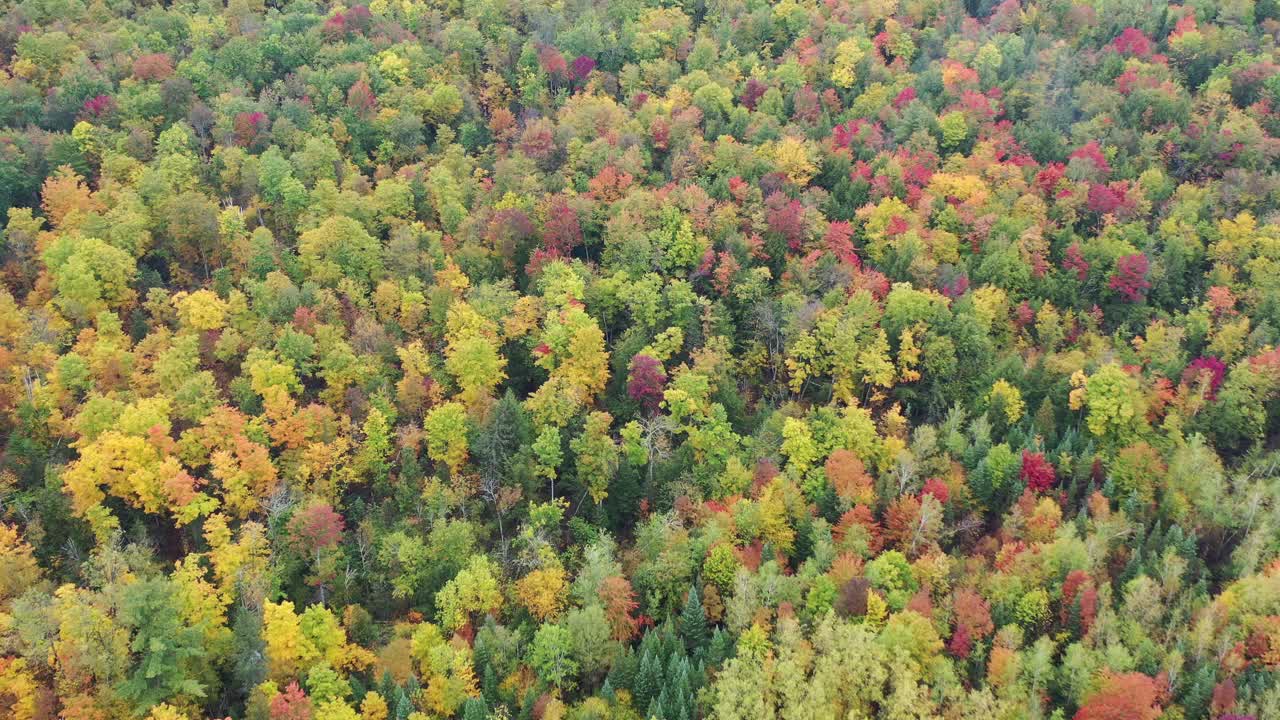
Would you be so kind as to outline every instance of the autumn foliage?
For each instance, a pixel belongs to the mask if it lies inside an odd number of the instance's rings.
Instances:
[[[1034,718],[1207,720],[1280,717],[1280,9],[1276,0],[1174,4],[1032,0],[677,2],[57,2],[14,0],[0,21],[0,718],[20,720],[488,720],[756,720],[772,718]]]

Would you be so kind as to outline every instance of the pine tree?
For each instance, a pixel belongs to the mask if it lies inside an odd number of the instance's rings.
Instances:
[[[406,447],[401,449],[399,457],[399,480],[403,482],[415,484],[422,479],[423,475],[421,464],[418,458],[418,454],[412,447]]]
[[[711,638],[706,655],[706,659],[707,663],[713,666],[718,666],[723,664],[732,656],[734,649],[733,639],[718,626],[714,631]]]
[[[348,678],[348,684],[351,690],[351,701],[353,705],[358,706],[367,694],[369,690],[359,676],[353,675]]]
[[[687,667],[688,663],[687,656],[682,652],[672,654],[667,663],[663,676],[663,686],[668,688],[678,686],[681,681],[682,676],[687,678]]]
[[[607,678],[614,688],[634,689],[638,674],[638,666],[639,660],[636,654],[630,647],[626,647],[615,662]]]
[[[480,698],[470,698],[464,704],[462,710],[462,716],[463,720],[485,720],[488,716],[488,708],[484,700]]]
[[[690,654],[697,654],[705,647],[708,637],[707,619],[696,586],[690,589],[687,601],[680,617],[680,631],[685,647]]]
[[[491,663],[487,664],[483,673],[481,693],[485,701],[490,704],[496,704],[499,700],[499,688],[496,673]]]
[[[633,691],[634,697],[634,703],[636,707],[646,706],[655,696],[661,683],[661,672],[658,667],[658,662],[655,654],[646,650],[642,657],[639,671]]]
[[[396,698],[400,690],[396,685],[393,677],[389,671],[384,670],[380,681],[379,692],[384,698]]]
[[[663,709],[664,717],[673,718],[677,716],[679,712],[679,708],[683,705],[683,695],[680,689],[672,684],[664,688],[663,692],[660,696],[660,703]]]
[[[536,688],[530,688],[526,694],[519,714],[519,720],[532,720],[539,695]]]
[[[662,652],[660,632],[656,630],[650,630],[645,632],[642,638],[638,649],[638,653],[643,661],[644,654],[659,654]]]
[[[1183,680],[1185,689],[1182,694],[1183,704],[1188,717],[1207,717],[1209,706],[1217,680],[1216,675],[1216,667],[1212,664],[1204,664],[1194,671],[1186,674]]]
[[[659,636],[661,646],[660,665],[664,666],[670,657],[682,644],[674,626],[670,619],[663,624]]]
[[[645,716],[646,720],[665,720],[661,703],[660,698],[653,698],[650,702]]]
[[[399,689],[397,702],[395,708],[395,716],[396,720],[407,720],[414,710],[413,705],[407,693]]]

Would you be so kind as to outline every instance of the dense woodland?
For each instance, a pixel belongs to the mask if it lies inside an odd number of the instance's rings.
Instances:
[[[780,0],[371,0],[367,6],[296,0],[10,0],[0,13],[0,714],[19,720],[411,720],[1234,719],[1280,719],[1280,1],[1268,0]]]

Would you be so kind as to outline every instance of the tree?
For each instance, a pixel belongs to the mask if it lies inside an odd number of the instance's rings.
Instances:
[[[854,453],[844,448],[840,448],[831,453],[823,466],[827,477],[838,497],[852,504],[870,505],[875,499],[873,479],[867,472],[862,460]]]
[[[866,568],[866,577],[874,587],[884,592],[889,605],[897,610],[903,608],[918,588],[918,584],[911,572],[910,566],[902,552],[891,550],[878,555]]]
[[[472,405],[479,397],[487,395],[506,378],[505,369],[507,362],[498,351],[497,345],[498,339],[497,333],[491,322],[480,316],[468,303],[456,302],[450,306],[448,315],[449,343],[446,349],[446,367],[455,378],[462,390],[463,397]]]
[[[1022,456],[1022,463],[1020,474],[1027,487],[1037,493],[1045,492],[1052,488],[1056,481],[1055,469],[1045,458],[1042,453],[1034,453],[1024,449]]]
[[[566,599],[566,591],[568,586],[566,572],[552,553],[543,553],[544,566],[531,572],[516,583],[516,592],[521,601],[538,620],[544,622],[555,619],[563,609]]]
[[[1122,445],[1140,435],[1146,429],[1145,402],[1136,379],[1118,365],[1111,363],[1100,368],[1084,382],[1085,402],[1088,408],[1087,426],[1092,435],[1112,445]]]
[[[608,357],[605,351],[604,335],[595,319],[586,313],[581,303],[570,295],[566,298],[551,298],[552,302],[564,304],[561,309],[552,309],[547,313],[540,345],[535,348],[536,364],[549,372],[550,376],[528,401],[535,416],[562,427],[579,407],[586,404],[606,387],[608,380]],[[545,277],[553,268],[547,267],[543,271]]]
[[[125,595],[121,617],[135,631],[130,647],[137,657],[137,665],[120,687],[121,692],[140,709],[173,699],[182,700],[205,697],[208,687],[201,682],[208,671],[202,666],[207,652],[204,644],[203,627],[189,625],[180,617],[172,585],[165,579],[142,580],[131,585]]]
[[[558,469],[563,461],[562,442],[560,433],[558,428],[552,425],[545,426],[535,440],[531,447],[536,461],[535,472],[551,481],[551,499],[555,500],[555,483]]]
[[[41,571],[34,556],[32,546],[24,540],[16,528],[7,524],[0,523],[0,608],[36,585],[41,580]]]
[[[572,637],[573,657],[583,675],[588,677],[597,676],[609,667],[621,647],[611,636],[611,629],[604,611],[597,602],[583,608],[571,610],[566,614],[563,624]]]
[[[456,402],[449,402],[435,407],[428,413],[424,426],[427,436],[428,455],[432,460],[446,464],[452,474],[457,474],[468,459],[468,440],[469,424],[464,406]]]
[[[312,720],[313,716],[312,700],[303,692],[296,681],[291,681],[284,690],[275,694],[270,701],[270,720]]]
[[[1117,260],[1115,272],[1108,278],[1108,287],[1117,293],[1128,302],[1141,302],[1145,297],[1145,293],[1152,286],[1146,277],[1149,269],[1149,262],[1146,256],[1140,253],[1121,257]]]
[[[689,653],[696,654],[706,643],[709,636],[707,618],[696,587],[691,587],[685,606],[680,615],[680,634]]]
[[[647,355],[638,354],[631,359],[627,388],[628,396],[639,403],[646,412],[655,413],[662,399],[667,377],[660,363],[655,359]]]
[[[132,286],[137,270],[135,260],[126,253],[96,238],[85,238],[65,233],[44,251],[43,258],[56,289],[55,302],[60,310],[73,320],[85,322],[104,310],[117,308],[131,301],[135,295]]]
[[[337,560],[334,550],[341,542],[345,525],[342,517],[327,503],[315,502],[296,512],[289,522],[290,539],[296,551],[311,562],[314,571],[309,581],[320,588],[322,603],[325,596],[325,587],[336,573],[330,566]]]
[[[37,706],[37,684],[33,674],[29,671],[26,660],[22,658],[7,657],[0,660],[0,707],[6,710],[14,720],[35,720]]]
[[[594,412],[588,415],[582,433],[570,443],[575,454],[578,477],[596,503],[602,502],[608,496],[608,484],[613,478],[618,466],[620,453],[617,442],[610,436],[609,431],[613,419],[610,414],[603,412]]]
[[[295,614],[293,603],[287,600],[279,603],[266,602],[263,607],[263,635],[266,642],[266,652],[269,675],[276,680],[281,681],[297,676],[310,667],[311,663],[319,657],[319,652],[310,639],[303,633],[300,618]]]
[[[390,456],[392,449],[391,422],[382,409],[375,407],[370,410],[361,429],[364,436],[364,440],[356,457],[357,472],[364,477],[368,477],[375,486],[385,482],[391,470]]]
[[[335,286],[340,279],[346,278],[371,287],[379,278],[383,270],[381,248],[377,239],[369,235],[362,225],[354,219],[343,216],[335,216],[327,219],[317,227],[301,234],[298,241],[299,256],[306,272],[318,282]]]
[[[1025,404],[1017,387],[1001,378],[995,382],[986,398],[991,413],[995,414],[1003,426],[1011,426],[1021,419],[1025,413]]]
[[[477,613],[495,613],[502,607],[503,599],[499,589],[498,572],[495,564],[486,556],[478,555],[471,558],[465,567],[437,593],[436,600],[441,624],[447,631],[455,631],[470,620],[471,615]]]
[[[530,658],[530,663],[543,681],[559,689],[571,686],[573,677],[578,673],[579,666],[572,656],[572,636],[567,629],[555,624],[543,624],[538,629],[534,637]]]
[[[102,209],[101,201],[94,197],[91,191],[84,183],[84,178],[75,172],[73,167],[62,165],[46,178],[41,189],[42,206],[52,226],[56,228],[65,228],[74,227],[85,220],[88,214]]]
[[[633,615],[638,606],[631,584],[624,576],[612,576],[605,579],[601,584],[598,592],[600,600],[604,606],[606,617],[611,628],[613,639],[620,641],[627,641],[633,638],[640,625],[641,620]]]
[[[1160,715],[1162,711],[1157,701],[1159,694],[1154,679],[1140,673],[1125,673],[1105,678],[1099,691],[1090,696],[1075,715],[1075,720],[1119,720],[1123,718],[1134,718],[1138,720],[1153,720]]]

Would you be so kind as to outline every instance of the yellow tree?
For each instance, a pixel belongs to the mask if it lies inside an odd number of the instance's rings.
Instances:
[[[37,584],[41,578],[41,572],[33,554],[33,549],[22,537],[16,528],[6,524],[0,524],[0,609],[6,608],[9,602]]]
[[[436,594],[436,602],[441,624],[446,631],[453,632],[466,624],[473,613],[495,613],[502,607],[503,599],[499,584],[499,572],[495,563],[485,555],[478,555],[471,558],[467,565]]]
[[[482,398],[490,395],[495,387],[505,379],[506,360],[498,351],[500,340],[495,324],[482,316],[466,302],[458,301],[450,306],[447,318],[447,334],[448,344],[445,349],[446,367],[460,387],[464,402],[473,407]]]
[[[608,434],[613,419],[610,414],[603,412],[593,412],[588,415],[583,431],[571,444],[577,459],[578,480],[587,488],[594,502],[602,502],[608,494],[608,485],[618,467],[620,456],[620,452],[617,442]]]
[[[291,601],[283,601],[279,603],[266,602],[263,608],[263,638],[266,644],[266,655],[268,674],[273,680],[282,681],[295,677],[320,658],[320,653],[310,639],[303,633],[301,621]]]
[[[449,402],[433,408],[428,414],[424,424],[427,440],[427,454],[433,461],[446,463],[453,475],[459,473],[469,454],[467,433],[469,428],[465,407],[461,403]]]
[[[516,583],[516,593],[523,605],[540,621],[554,620],[563,609],[567,600],[567,575],[558,558],[548,549],[540,553],[543,566],[532,571]]]

